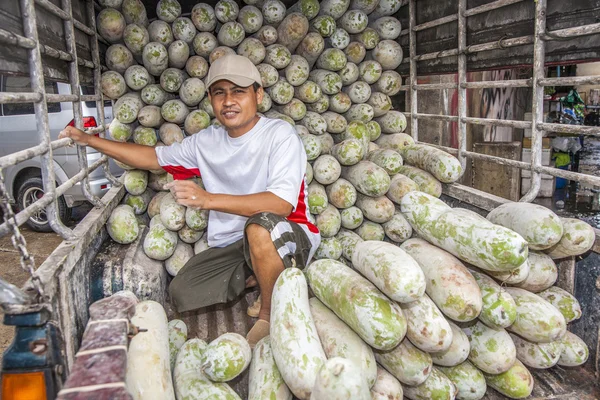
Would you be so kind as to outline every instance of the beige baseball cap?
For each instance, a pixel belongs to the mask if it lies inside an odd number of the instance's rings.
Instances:
[[[248,87],[254,84],[255,82],[262,86],[262,78],[256,66],[246,57],[238,55],[227,55],[218,59],[212,63],[207,74],[206,87],[208,88],[217,81],[224,80],[232,82],[241,87]]]

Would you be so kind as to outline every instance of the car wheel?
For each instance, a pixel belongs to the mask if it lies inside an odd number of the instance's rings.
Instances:
[[[17,192],[17,204],[20,211],[32,204],[44,195],[44,191],[42,178],[37,176],[28,178],[21,184]],[[52,232],[45,209],[44,209],[31,216],[26,223],[32,230],[40,232]],[[58,210],[59,216],[62,222],[65,223],[69,222],[71,215],[71,208],[68,207],[63,197],[62,196],[58,198]]]

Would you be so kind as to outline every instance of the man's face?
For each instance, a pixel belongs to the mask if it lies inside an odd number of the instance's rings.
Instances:
[[[209,95],[215,116],[220,123],[224,126],[231,135],[237,135],[245,133],[253,127],[255,122],[258,104],[262,101],[263,95],[263,89],[259,88],[256,92],[253,87],[240,87],[230,81],[220,80],[213,84],[210,88]]]

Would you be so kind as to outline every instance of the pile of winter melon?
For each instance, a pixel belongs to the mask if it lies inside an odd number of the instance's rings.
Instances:
[[[244,55],[257,64],[267,94],[258,111],[269,117],[283,119],[294,125],[303,142],[310,163],[307,167],[308,205],[323,238],[314,262],[303,272],[291,269],[282,273],[273,296],[271,337],[258,345],[250,369],[250,398],[300,399],[393,399],[405,397],[412,399],[482,399],[488,386],[511,398],[526,398],[535,384],[528,369],[584,364],[589,353],[584,341],[566,331],[566,324],[582,316],[575,297],[554,285],[558,277],[555,259],[586,253],[595,240],[592,227],[578,220],[562,219],[543,207],[518,203],[505,204],[484,217],[465,209],[451,208],[440,200],[442,183],[455,182],[463,172],[455,157],[429,146],[415,143],[404,131],[407,121],[402,113],[392,110],[391,97],[400,91],[401,77],[394,71],[402,59],[402,51],[395,41],[400,33],[400,23],[393,16],[401,5],[399,0],[358,0],[300,1],[288,10],[279,0],[253,1],[243,7],[232,1],[219,1],[215,8],[199,2],[188,17],[181,16],[181,6],[174,0],[157,2],[157,20],[149,23],[141,0],[104,0],[98,19],[98,33],[112,44],[105,55],[109,70],[102,75],[103,95],[115,100],[110,135],[114,139],[153,146],[173,143],[216,123],[203,82],[211,62],[229,52]],[[169,273],[174,276],[190,257],[206,249],[207,212],[180,207],[163,187],[173,177],[163,171],[141,171],[128,169],[124,181],[128,194],[107,222],[108,233],[118,243],[130,243],[138,237],[141,223],[151,226],[143,242],[147,256],[164,262]],[[204,352],[205,343],[193,343],[184,347],[195,359],[184,363],[197,373],[197,355]],[[202,374],[202,385],[228,390],[221,398],[236,398],[223,383],[216,384]],[[308,286],[316,296],[308,300]]]
[[[402,50],[395,40],[400,34],[400,22],[393,16],[401,6],[399,1],[302,0],[288,9],[280,0],[250,1],[243,7],[231,0],[220,0],[214,8],[204,3],[195,4],[189,16],[183,17],[181,5],[175,0],[160,0],[156,7],[157,19],[149,23],[144,4],[139,0],[103,0],[97,19],[98,33],[111,44],[106,51],[105,62],[109,70],[102,75],[101,84],[104,96],[113,100],[114,119],[109,128],[109,136],[115,141],[130,141],[149,146],[170,145],[200,131],[216,121],[203,82],[211,62],[223,55],[236,52],[252,60],[260,71],[266,93],[258,111],[269,117],[283,119],[295,125],[308,155],[309,204],[326,238],[318,256],[327,256],[329,251],[339,252],[339,244],[332,238],[338,213],[344,229],[354,229],[365,238],[381,239],[385,236],[399,243],[410,236],[410,227],[393,209],[393,202],[406,190],[416,187],[435,196],[441,195],[441,182],[454,182],[462,173],[460,166],[441,152],[415,144],[403,131],[407,125],[405,115],[392,109],[391,97],[400,91],[401,77],[395,70],[402,60]],[[132,217],[146,224],[153,219],[145,248],[149,257],[166,261],[169,272],[174,275],[187,259],[205,248],[206,212],[186,210],[174,202],[172,196],[158,192],[173,177],[162,170],[143,172],[119,163],[128,171],[125,178],[128,194],[123,203],[134,208],[119,207],[109,222],[111,237],[121,243],[131,243],[141,231]],[[423,170],[427,164],[440,173],[434,176]],[[358,193],[354,186],[364,191],[368,197]],[[430,153],[436,153],[436,160],[431,160]],[[411,165],[404,165],[403,156]]]
[[[239,399],[239,397],[226,382],[232,380],[246,370],[252,358],[250,346],[244,337],[235,333],[225,333],[209,343],[197,338],[188,339],[188,330],[184,322],[176,319],[169,321],[161,304],[150,300],[137,303],[134,316],[130,319],[132,324],[142,329],[131,339],[128,349],[126,380],[127,389],[133,400],[155,400],[196,399]],[[121,292],[122,294],[135,297],[132,292]]]

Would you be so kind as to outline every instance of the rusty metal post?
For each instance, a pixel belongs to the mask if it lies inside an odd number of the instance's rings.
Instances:
[[[467,45],[467,23],[465,13],[467,6],[467,0],[459,0],[458,5],[458,73],[458,111],[458,158],[464,172],[466,168],[466,159],[463,152],[467,150],[467,135],[466,122],[462,119],[467,117],[467,90],[464,85],[467,80],[467,60],[465,52]]]
[[[104,128],[100,133],[100,137],[105,138],[106,136],[107,127],[105,123],[104,101],[101,88],[101,63],[99,55],[98,36],[96,32],[96,26],[94,6],[94,0],[87,0],[86,4],[88,21],[94,34],[89,37],[91,48],[92,59],[94,66],[93,74],[94,84],[94,93],[99,96],[99,100],[96,101],[96,108],[98,112],[99,125]],[[111,173],[108,160],[102,167],[106,178],[114,185],[121,186],[121,182]]]
[[[417,72],[416,49],[416,32],[413,30],[416,25],[416,0],[409,0],[409,40],[410,72],[410,83],[409,81],[411,96],[410,106],[411,116],[411,135],[414,140],[418,142],[418,121],[417,116],[418,112],[417,101]]]
[[[29,38],[37,44],[35,48],[29,50],[28,58],[30,73],[32,92],[40,93],[42,97],[42,101],[34,103],[34,108],[37,127],[40,135],[39,139],[41,144],[48,147],[48,151],[41,155],[42,173],[42,178],[45,194],[51,196],[55,194],[56,190],[56,186],[55,175],[53,167],[53,162],[52,150],[50,146],[51,142],[47,106],[45,99],[46,95],[44,82],[42,60],[40,50],[35,9],[33,0],[21,0],[20,4],[23,16],[23,28],[25,37]],[[73,232],[63,224],[59,218],[57,200],[55,196],[53,200],[46,209],[49,223],[53,230],[67,240],[75,239]]]
[[[66,49],[71,54],[73,59],[69,64],[68,72],[71,90],[71,94],[79,95],[77,100],[72,102],[75,126],[79,129],[83,129],[83,123],[81,103],[79,96],[80,94],[80,82],[77,61],[77,53],[73,20],[71,0],[62,0],[62,7],[68,18],[65,18],[63,23],[65,34]],[[84,177],[82,181],[82,187],[84,195],[89,202],[95,206],[100,207],[104,205],[101,200],[91,193],[88,175],[89,176],[87,154],[87,149],[81,146],[77,146],[77,156],[80,168],[84,173]]]
[[[545,61],[545,42],[542,37],[546,30],[546,0],[538,0],[535,4],[535,18],[533,72],[532,90],[533,94],[532,105],[532,143],[531,148],[532,156],[531,165],[532,169],[531,180],[531,186],[529,191],[519,200],[523,202],[531,202],[537,197],[541,184],[541,175],[538,169],[541,165],[542,151],[542,138],[543,132],[538,124],[543,123],[543,107],[544,87],[539,84],[538,79],[545,77],[544,63]]]

